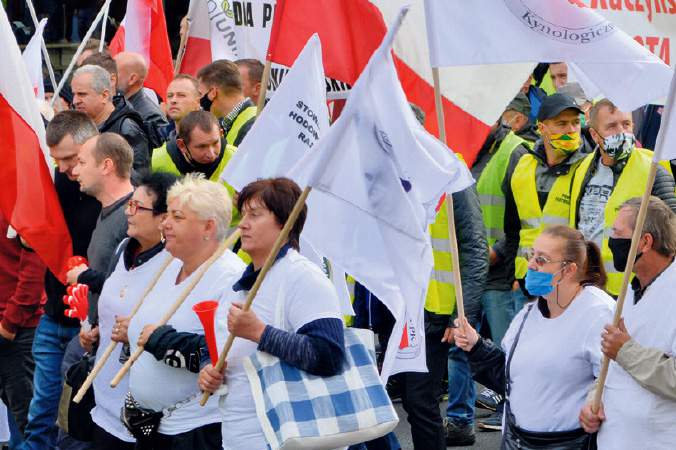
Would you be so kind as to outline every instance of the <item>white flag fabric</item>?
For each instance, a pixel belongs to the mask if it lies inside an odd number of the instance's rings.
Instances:
[[[661,124],[655,147],[655,151],[652,159],[657,162],[664,160],[676,160],[676,74],[675,73],[670,85],[670,89],[663,111]]]
[[[391,52],[392,41],[408,8],[404,7],[353,88],[343,113],[313,150],[292,169],[294,179],[313,188],[308,200],[308,217],[303,234],[316,250],[351,274],[387,306],[397,321],[389,343],[381,375],[385,380],[392,373],[426,370],[423,328],[418,328],[422,324],[425,296],[433,261],[427,226],[428,219],[427,207],[445,191],[457,191],[471,183],[471,177],[465,165],[443,145],[422,132],[406,100],[395,70]],[[414,355],[397,356],[406,317],[414,318],[418,334],[418,347]]]
[[[609,21],[578,0],[459,0],[426,0],[427,31],[432,67],[523,62],[549,62],[562,61],[572,63],[607,97],[623,110],[630,111],[650,102],[666,96],[672,70],[658,58]],[[592,86],[582,86],[588,90]]]
[[[238,191],[248,184],[258,179],[280,176],[289,176],[289,171],[315,144],[328,129],[329,124],[320,39],[316,34],[311,37],[281,85],[277,93],[265,107],[227,165],[221,177]],[[336,268],[327,271],[322,258],[301,235],[301,253],[325,271],[336,287],[343,315],[354,315],[346,285],[345,274]]]
[[[221,178],[226,181],[238,191],[255,179],[279,176],[288,176],[290,170],[300,158],[310,151],[329,128],[329,123],[321,48],[320,38],[316,34],[311,37],[276,93],[263,110],[223,172]]]
[[[22,55],[36,98],[43,101],[45,97],[42,65],[42,48],[43,32],[47,22],[47,18],[43,18],[39,23],[33,36],[23,51]]]

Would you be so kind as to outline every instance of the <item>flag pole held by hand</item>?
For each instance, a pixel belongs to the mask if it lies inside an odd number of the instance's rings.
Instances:
[[[262,283],[268,272],[274,263],[281,248],[286,242],[289,234],[296,222],[305,204],[307,198],[311,190],[311,186],[307,186],[302,192],[295,204],[285,224],[277,238],[254,284],[248,294],[243,308],[244,312],[249,310],[258,291]],[[223,370],[227,356],[235,338],[234,334],[229,334],[215,366],[216,370],[221,371]],[[205,391],[199,405],[204,406],[208,400],[211,394]]]
[[[180,307],[206,272],[217,259],[238,239],[240,234],[239,230],[235,230],[228,238],[223,241],[212,255],[199,267],[193,279],[184,289],[171,307],[163,316],[157,324],[161,326],[166,324]],[[144,350],[144,346],[138,346],[111,381],[110,385],[114,388],[118,385],[124,376],[129,370],[136,360],[140,357]]]
[[[115,349],[118,343],[114,341],[111,341],[83,383],[73,399],[74,402],[79,404],[85,394]],[[169,265],[174,257],[168,256],[153,279],[151,281],[144,291],[142,295],[130,313],[130,317],[133,317],[140,307],[148,294],[154,287],[164,271]]]
[[[459,320],[460,328],[464,329],[464,324],[465,314],[459,262],[459,253],[457,241],[457,235],[455,226],[453,200],[451,193],[446,193],[446,204],[448,220],[449,242],[450,240],[453,272],[454,291],[455,291],[457,315]],[[447,145],[447,141],[441,92],[440,87],[439,68],[432,68],[435,98],[435,106],[437,117],[439,130],[439,134],[441,142]]]

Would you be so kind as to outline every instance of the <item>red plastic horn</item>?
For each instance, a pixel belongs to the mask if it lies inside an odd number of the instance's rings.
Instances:
[[[195,304],[192,308],[197,315],[205,331],[205,336],[210,357],[212,364],[215,365],[218,359],[218,352],[216,342],[214,325],[215,319],[215,313],[218,307],[218,302],[213,300],[208,300]]]

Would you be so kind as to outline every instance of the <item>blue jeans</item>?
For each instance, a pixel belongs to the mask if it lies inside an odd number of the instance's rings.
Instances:
[[[489,290],[485,290],[481,298],[481,305],[487,320],[493,342],[499,346],[515,314],[514,309],[514,300],[512,291]]]
[[[474,420],[474,407],[476,399],[476,391],[471,372],[469,361],[465,352],[453,344],[448,351],[448,404],[446,414],[449,421],[459,425],[473,424]]]
[[[34,385],[34,391],[28,414],[28,423],[25,430],[22,450],[50,450],[55,448],[57,429],[55,424],[57,416],[59,402],[62,390],[63,378],[61,374],[61,365],[66,347],[70,340],[79,333],[79,328],[60,325],[46,313],[41,318],[35,333],[33,344],[33,354],[35,362]]]

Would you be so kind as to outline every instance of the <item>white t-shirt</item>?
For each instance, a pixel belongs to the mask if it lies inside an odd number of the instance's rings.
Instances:
[[[606,418],[599,431],[598,442],[599,449],[610,449],[614,450],[631,449],[670,450],[676,448],[676,402],[650,392],[639,385],[634,378],[615,362],[611,361],[604,391],[603,401]],[[630,289],[627,295],[623,311],[624,322],[630,336],[641,346],[662,350],[666,354],[672,357],[676,357],[676,300],[672,293],[676,284],[676,263],[672,263],[647,289],[638,303],[634,305],[634,292]]]
[[[124,267],[124,255],[120,256],[114,271],[106,281],[98,301],[100,344],[97,354],[97,363],[103,351],[111,341],[112,329],[115,323],[115,316],[125,317],[129,315],[145,290],[170,255],[164,249],[142,265],[129,271]],[[121,343],[108,359],[98,376],[93,383],[96,405],[91,412],[93,421],[99,426],[117,438],[127,442],[134,442],[135,440],[120,420],[120,411],[123,405],[125,396],[128,390],[128,376],[125,376],[116,388],[110,388],[110,382],[122,366],[119,361],[119,355],[122,348]]]
[[[221,421],[217,399],[213,398],[202,408],[199,403],[201,397],[198,385],[198,374],[192,373],[184,368],[175,368],[156,360],[154,356],[147,352],[143,353],[130,370],[129,388],[134,398],[143,407],[158,411],[174,406],[180,402],[183,405],[161,419],[159,432],[166,435],[174,435],[192,430],[201,426]],[[178,331],[205,334],[196,313],[191,310],[194,304],[207,300],[219,300],[219,312],[230,299],[232,286],[237,280],[244,268],[244,263],[228,249],[207,271],[168,323]],[[191,281],[197,271],[177,285],[176,279],[183,262],[176,260],[167,268],[130,323],[128,332],[129,340],[133,350],[136,344],[144,325],[157,323]]]
[[[511,384],[510,407],[520,428],[538,432],[567,431],[579,428],[579,413],[584,405],[588,391],[598,374],[601,357],[600,336],[603,326],[612,321],[614,302],[612,298],[599,288],[588,286],[583,289],[578,296],[560,316],[552,319],[543,316],[536,302],[526,320],[511,362]],[[502,342],[503,349],[508,354],[528,306],[527,304],[514,318]]]
[[[614,181],[612,169],[599,162],[595,173],[585,188],[583,195],[580,201],[580,207],[578,228],[584,236],[586,240],[595,242],[600,248],[602,243],[604,227],[605,212],[605,208],[613,189]]]
[[[332,284],[318,267],[294,250],[290,248],[286,255],[275,263],[264,280],[252,306],[254,313],[265,323],[275,326],[275,315],[277,300],[284,301],[284,324],[282,328],[288,331],[296,331],[309,322],[323,318],[341,318],[337,295]],[[243,359],[257,351],[257,343],[243,339],[235,339],[227,359],[226,380],[229,392],[220,398],[220,406],[223,416],[222,436],[224,449],[229,450],[252,449],[252,450],[265,449],[267,445],[255,411],[255,406],[248,380],[243,367]],[[220,348],[227,338],[227,307],[217,312],[217,338]],[[242,302],[246,296],[246,292],[235,293],[236,297],[228,297],[228,300]]]

